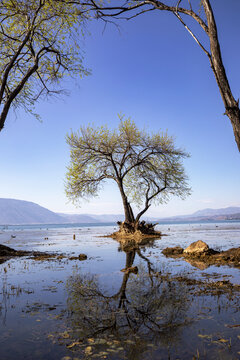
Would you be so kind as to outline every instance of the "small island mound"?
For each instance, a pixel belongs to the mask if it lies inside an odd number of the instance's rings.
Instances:
[[[117,223],[119,227],[119,230],[108,236],[118,240],[119,239],[132,239],[136,241],[137,242],[141,241],[145,238],[158,238],[162,236],[161,232],[154,229],[157,224],[147,223],[144,221],[142,221],[136,224],[137,223],[131,223],[118,221]]]

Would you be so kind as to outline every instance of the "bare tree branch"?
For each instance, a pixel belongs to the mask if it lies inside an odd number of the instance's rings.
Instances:
[[[194,11],[190,0],[186,0],[187,3],[185,7],[181,6],[184,1],[182,0],[177,0],[176,5],[156,0],[144,0],[142,1],[134,0],[130,2],[118,0],[118,2],[110,1],[109,5],[106,1],[100,3],[90,0],[88,1],[80,1],[82,8],[89,11],[96,18],[105,21],[112,18],[116,20],[119,18],[129,20],[141,15],[148,11],[156,10],[169,12],[174,14],[208,58],[222,98],[225,109],[225,115],[227,115],[231,122],[237,146],[240,152],[240,115],[239,102],[234,97],[231,90],[225,70],[222,58],[215,19],[210,0],[203,0],[201,1],[206,19],[195,11]],[[196,22],[208,37],[208,45],[204,45],[204,43],[192,28],[182,17],[185,16],[186,20],[191,18],[196,21]]]

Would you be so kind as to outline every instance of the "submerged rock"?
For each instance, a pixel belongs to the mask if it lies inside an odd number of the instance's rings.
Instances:
[[[191,244],[185,249],[184,249],[183,253],[186,254],[193,254],[191,255],[198,254],[207,253],[209,251],[209,247],[206,243],[201,240],[199,240]]]
[[[69,257],[69,260],[78,260],[82,261],[87,259],[87,255],[85,254],[78,254],[80,255],[76,256]]]
[[[178,255],[182,254],[184,250],[179,246],[175,246],[177,247],[171,247],[173,248],[169,247],[165,248],[162,252],[165,256],[171,256]]]
[[[137,266],[133,266],[133,267],[126,268],[121,270],[123,272],[128,274],[131,273],[137,274],[138,272],[138,267]]]

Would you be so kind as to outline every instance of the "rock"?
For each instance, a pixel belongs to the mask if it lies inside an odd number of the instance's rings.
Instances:
[[[183,253],[185,254],[194,255],[198,255],[200,254],[207,253],[209,249],[209,246],[204,242],[200,240],[191,244],[185,249],[184,249]]]
[[[85,254],[79,254],[78,259],[82,261],[87,259],[87,255]]]
[[[225,256],[229,257],[231,261],[233,261],[240,262],[240,247],[238,248],[232,248],[228,250],[223,252],[224,255],[225,253]]]
[[[165,256],[170,256],[179,255],[183,253],[183,248],[179,247],[181,246],[177,246],[175,247],[169,247],[165,248],[162,252]]]
[[[162,251],[163,254],[168,257],[179,258],[183,258],[187,262],[193,266],[197,268],[201,270],[207,269],[206,268],[211,265],[216,265],[218,266],[223,265],[227,265],[236,267],[240,268],[240,247],[236,248],[232,248],[228,250],[219,252],[213,249],[209,248],[207,244],[202,241],[198,241],[193,243],[188,247],[184,250],[179,246],[171,248],[167,248]]]

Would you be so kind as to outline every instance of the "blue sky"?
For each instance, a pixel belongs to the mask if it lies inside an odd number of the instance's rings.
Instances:
[[[85,65],[92,69],[92,75],[82,80],[73,80],[64,85],[70,90],[70,96],[39,103],[36,108],[42,119],[42,124],[22,111],[11,112],[7,120],[4,131],[0,133],[1,168],[0,189],[0,197],[21,199],[35,202],[54,211],[78,213],[122,213],[121,201],[115,184],[107,184],[99,197],[82,204],[81,208],[76,208],[65,198],[64,187],[66,168],[69,161],[69,149],[65,141],[66,133],[90,122],[97,125],[106,124],[113,128],[118,125],[117,113],[121,113],[131,117],[139,127],[144,127],[150,131],[166,130],[176,138],[176,143],[192,155],[184,162],[193,194],[185,201],[174,198],[167,204],[151,208],[147,214],[154,216],[166,216],[191,213],[196,210],[208,207],[215,208],[231,206],[240,206],[239,187],[240,181],[240,156],[235,143],[230,123],[227,117],[223,115],[224,109],[218,89],[207,58],[183,27],[173,15],[155,11],[127,22],[120,22],[120,34],[115,26],[109,24],[103,34],[103,23],[94,21],[87,26],[90,33],[82,44],[85,55]],[[224,62],[234,96],[240,98],[240,49],[239,42],[240,28],[239,24],[240,2],[235,0],[222,0],[213,2]]]

